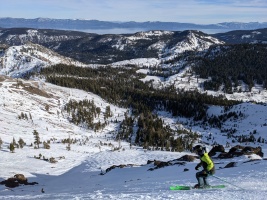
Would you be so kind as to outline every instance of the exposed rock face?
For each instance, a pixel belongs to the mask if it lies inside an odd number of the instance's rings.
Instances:
[[[125,165],[126,164],[123,164],[119,165],[114,165],[106,169],[106,173],[116,168],[122,168],[135,166],[133,164],[129,164]],[[104,175],[103,172],[102,175]]]
[[[176,160],[180,161],[193,162],[196,158],[194,156],[190,155],[185,155],[180,158]]]
[[[185,165],[186,163],[187,162],[182,162],[178,160],[180,159],[175,159],[177,160],[167,161],[168,162],[162,161],[154,160],[154,166],[156,167],[148,169],[149,171],[153,171],[153,170],[169,166],[176,165]]]
[[[14,175],[14,177],[10,178],[8,178],[8,179],[1,182],[0,183],[1,184],[6,186],[7,187],[12,188],[17,187],[21,185],[34,185],[39,183],[35,182],[28,182],[27,178],[22,174],[18,174]]]
[[[231,162],[227,164],[224,168],[231,168],[236,166],[236,162]]]
[[[257,147],[245,146],[237,145],[233,147],[228,151],[230,152],[225,152],[222,146],[221,145],[217,145],[219,146],[214,147],[209,153],[210,156],[214,156],[216,153],[217,152],[221,152],[221,154],[217,157],[220,158],[231,158],[239,156],[255,154],[261,156],[259,157],[263,157],[264,153],[263,155],[262,149],[261,147]]]
[[[13,176],[15,177],[14,178],[18,181],[19,184],[23,184],[27,183],[28,180],[27,179],[23,174],[17,174]]]
[[[224,147],[221,145],[217,145],[213,147],[208,154],[210,155],[208,156],[212,156],[211,157],[216,155],[216,153],[221,152],[219,153],[224,153],[225,151]]]

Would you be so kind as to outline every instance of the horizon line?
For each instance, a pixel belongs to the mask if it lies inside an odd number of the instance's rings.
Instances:
[[[187,22],[183,22],[165,21],[140,21],[132,21],[134,20],[126,21],[118,21],[120,20],[112,21],[104,20],[92,19],[70,18],[54,18],[42,17],[32,18],[14,17],[0,17],[0,19],[10,18],[13,19],[25,19],[29,20],[44,19],[64,20],[71,20],[76,21],[74,20],[87,21],[95,21],[117,23],[126,23],[130,22],[143,23],[149,22],[170,23],[179,23],[188,24],[205,25],[219,24],[226,23],[258,23],[260,24],[267,23],[267,20],[266,22],[252,21],[247,22],[231,21],[227,21],[216,23],[210,23],[206,24],[200,23]]]

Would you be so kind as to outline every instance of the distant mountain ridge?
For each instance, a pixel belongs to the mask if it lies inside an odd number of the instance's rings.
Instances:
[[[238,30],[249,30],[254,29],[267,28],[267,22],[261,22],[263,23],[255,22],[250,22],[246,23],[238,22],[226,22],[215,24],[197,24],[191,23],[169,22],[152,21],[142,22],[129,21],[127,22],[119,22],[103,21],[95,20],[73,19],[62,19],[40,18],[31,19],[19,18],[8,18],[0,18],[0,27],[5,28],[11,28],[18,27],[31,28],[54,29],[75,29],[79,30],[88,29],[103,29],[126,28],[142,28],[146,30],[176,30],[197,29],[195,30],[204,29],[215,29]]]
[[[87,64],[109,64],[126,60],[142,58],[154,58],[158,59],[169,60],[181,53],[185,51],[200,51],[208,48],[212,45],[224,44],[258,43],[267,44],[267,29],[243,30],[239,30],[216,34],[207,34],[200,31],[194,31],[190,30],[182,31],[153,31],[139,32],[132,34],[107,34],[103,35],[74,31],[47,29],[17,28],[0,28],[0,50],[2,45],[6,46],[1,48],[4,49],[8,46],[14,46],[26,44],[29,42],[44,46],[60,54],[74,59]]]
[[[186,50],[199,51],[205,49],[214,44],[222,44],[223,42],[207,34],[197,31],[154,31],[140,32],[133,34],[113,34],[101,35],[70,31],[42,30],[15,28],[10,29],[0,29],[0,43],[9,45],[10,46],[25,44],[29,42],[42,45],[60,54],[88,64],[109,64],[115,62],[139,58],[155,58],[164,57],[167,59],[169,55],[173,56]]]

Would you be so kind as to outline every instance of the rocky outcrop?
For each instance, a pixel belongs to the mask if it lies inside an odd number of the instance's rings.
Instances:
[[[128,165],[124,164],[120,164],[122,165],[114,165],[106,169],[106,173],[116,168],[122,168],[135,166],[132,164],[126,164]],[[101,175],[102,175],[106,174],[102,172]]]
[[[170,161],[164,162],[166,161],[161,161],[155,160],[154,163],[154,167],[151,168],[147,170],[149,171],[153,171],[153,170],[169,166],[176,165],[184,165],[187,163],[185,162],[180,162],[173,160],[174,161]]]
[[[209,153],[209,156],[213,157],[219,153],[218,158],[231,158],[240,156],[247,155],[255,154],[261,157],[263,157],[264,153],[263,155],[262,149],[261,147],[257,147],[245,146],[237,145],[233,147],[227,152],[225,150],[223,146],[221,145],[217,145],[213,147]]]
[[[0,182],[0,184],[5,185],[7,187],[12,188],[17,187],[21,185],[34,185],[39,183],[35,182],[28,182],[27,178],[22,174],[15,174],[14,177],[9,178],[6,180]]]
[[[181,157],[180,158],[169,161],[165,162],[167,161],[160,161],[156,160],[152,161],[148,161],[147,164],[154,163],[154,165],[155,167],[149,169],[149,171],[153,171],[153,170],[169,166],[176,165],[185,165],[187,161],[188,162],[192,162],[196,159],[195,156],[189,155],[185,155]]]
[[[215,146],[210,150],[208,154],[209,154],[210,157],[212,157],[216,155],[218,153],[225,153],[225,147],[224,149],[223,145],[217,145]]]

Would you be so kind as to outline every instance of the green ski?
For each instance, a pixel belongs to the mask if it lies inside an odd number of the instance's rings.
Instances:
[[[178,185],[174,186],[170,186],[170,190],[186,190],[197,189],[195,190],[200,189],[217,189],[224,188],[227,186],[223,185],[216,185],[203,188],[195,188],[191,186],[187,186]]]

